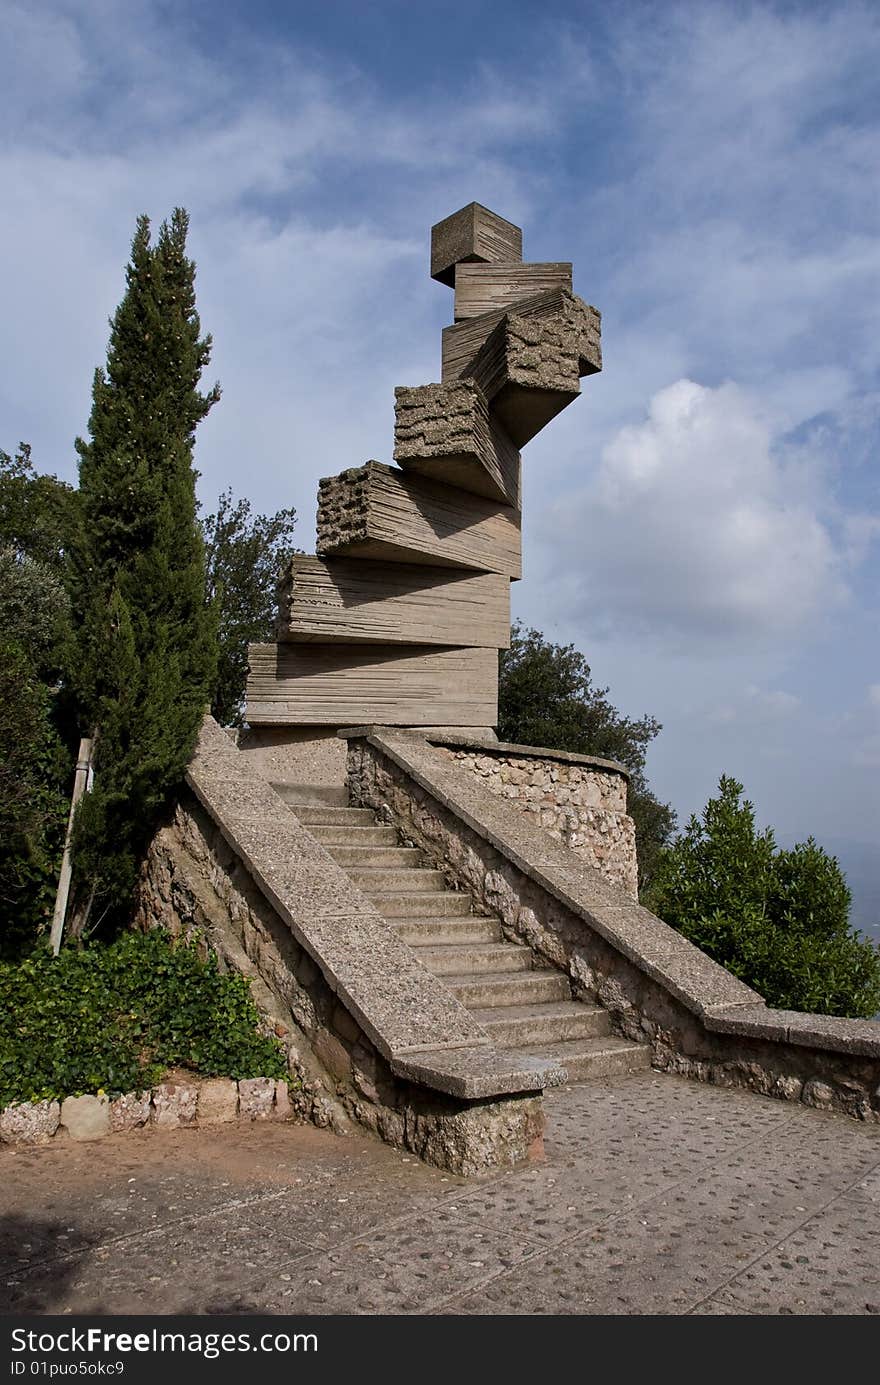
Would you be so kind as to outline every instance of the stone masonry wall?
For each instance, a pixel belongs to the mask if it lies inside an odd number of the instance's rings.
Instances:
[[[512,754],[500,750],[480,750],[439,746],[437,750],[482,781],[487,789],[504,798],[533,819],[535,823],[571,849],[581,860],[632,896],[637,898],[638,878],[634,822],[626,813],[626,779],[620,773],[538,755]]]
[[[479,906],[499,916],[505,937],[528,944],[546,963],[567,973],[576,998],[599,1001],[610,1013],[615,1031],[633,1040],[651,1043],[654,1067],[726,1087],[744,1087],[766,1095],[838,1111],[862,1120],[880,1122],[880,1046],[873,1040],[876,1056],[863,1054],[865,1029],[880,1030],[864,1022],[775,1011],[759,1006],[742,1010],[740,1018],[702,1018],[590,926],[584,915],[518,867],[446,804],[441,793],[433,794],[364,738],[349,741],[349,782],[353,803],[370,806],[445,873],[451,885],[470,890]],[[787,1037],[800,1027],[805,1035],[803,1044]],[[634,905],[648,926],[654,916]]]
[[[158,832],[143,873],[138,923],[143,927],[160,925],[200,937],[224,965],[250,977],[255,1002],[288,1052],[290,1071],[300,1079],[300,1091],[290,1095],[301,1116],[344,1135],[353,1121],[432,1164],[466,1176],[519,1162],[539,1152],[545,1117],[540,1096],[526,1096],[497,1101],[461,1101],[401,1080],[330,988],[315,961],[300,946],[256,885],[207,812],[191,797],[179,804],[172,824]]]

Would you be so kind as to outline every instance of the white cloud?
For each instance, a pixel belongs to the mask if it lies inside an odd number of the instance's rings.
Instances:
[[[846,596],[834,543],[810,492],[813,485],[778,458],[769,421],[756,401],[733,383],[711,389],[684,378],[653,395],[645,421],[621,428],[605,447],[596,479],[575,505],[554,508],[544,525],[567,539],[563,561],[578,568],[582,590],[591,605],[612,627],[687,640],[761,638],[787,635]]]

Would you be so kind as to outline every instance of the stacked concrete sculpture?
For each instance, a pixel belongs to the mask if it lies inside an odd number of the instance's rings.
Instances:
[[[316,556],[295,557],[281,584],[278,643],[251,646],[246,718],[252,726],[329,728],[355,723],[489,730],[497,720],[497,650],[509,645],[509,583],[521,576],[520,449],[579,393],[581,377],[601,369],[600,314],[573,294],[571,263],[523,264],[521,230],[475,202],[432,227],[431,277],[455,289],[454,324],[443,331],[441,383],[396,389],[395,468],[375,461],[320,481]]]

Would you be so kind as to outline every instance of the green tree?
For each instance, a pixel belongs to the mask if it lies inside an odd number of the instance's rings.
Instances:
[[[0,954],[10,958],[31,948],[51,915],[67,813],[66,799],[72,762],[69,740],[70,720],[65,678],[70,654],[70,603],[61,580],[65,555],[77,519],[78,493],[54,477],[36,474],[29,445],[23,442],[14,456],[0,449]]]
[[[789,850],[777,849],[772,829],[756,830],[753,804],[743,799],[743,786],[731,777],[721,776],[718,797],[709,800],[700,818],[693,815],[676,841],[661,853],[647,902],[656,913],[720,963],[754,987],[775,1007],[853,1017],[871,1017],[880,1007],[880,954],[874,944],[849,928],[850,893],[838,864],[811,838]]]
[[[629,769],[628,811],[635,821],[640,885],[643,889],[650,883],[658,853],[675,829],[675,813],[670,806],[659,801],[649,789],[644,771],[647,747],[662,728],[652,716],[634,720],[621,716],[608,699],[609,688],[594,688],[590,666],[574,645],[564,646],[547,641],[539,630],[525,629],[518,621],[512,628],[510,649],[500,651],[498,736],[501,740],[614,759]]]
[[[207,598],[219,609],[218,662],[211,702],[212,715],[223,725],[242,725],[247,671],[247,647],[250,642],[267,642],[274,639],[277,616],[277,587],[284,568],[296,550],[291,540],[296,518],[294,508],[280,510],[273,515],[252,515],[250,503],[245,499],[233,501],[231,489],[221,494],[216,511],[201,521],[206,550]]]
[[[138,864],[161,815],[181,781],[209,698],[216,664],[216,617],[205,601],[204,545],[197,519],[192,452],[196,427],[220,396],[218,385],[203,395],[197,385],[210,357],[211,337],[202,338],[195,304],[194,263],[186,257],[187,214],[177,208],[152,245],[148,217],[139,217],[127,272],[127,291],[112,321],[106,369],[95,371],[89,441],[77,440],[82,523],[71,553],[71,589],[77,625],[76,686],[84,733],[97,732],[94,788],[78,813],[74,844],[77,919],[94,903],[97,916],[124,921],[130,909]]]
[[[22,441],[15,456],[0,449],[0,547],[13,549],[16,556],[29,558],[60,572],[78,520],[79,496],[77,491],[53,475],[37,474],[32,462],[30,445]]]
[[[71,760],[52,722],[52,694],[26,648],[5,636],[0,638],[0,956],[11,958],[31,947],[51,916],[66,819],[65,789]]]

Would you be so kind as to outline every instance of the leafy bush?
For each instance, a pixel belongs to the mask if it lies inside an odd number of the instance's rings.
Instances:
[[[692,816],[683,834],[662,853],[647,902],[657,914],[730,971],[757,989],[773,1007],[867,1019],[880,1009],[880,954],[874,944],[849,928],[850,893],[838,864],[811,838],[789,850],[777,850],[771,828],[757,833],[752,803],[740,800],[744,787],[731,777],[721,776],[718,798],[710,799],[700,819]]]
[[[153,1086],[170,1067],[184,1067],[204,1075],[284,1078],[287,1073],[285,1057],[277,1041],[258,1032],[259,1016],[243,976],[220,973],[213,955],[203,962],[194,946],[170,939],[161,929],[146,933],[126,933],[110,944],[64,949],[56,959],[41,950],[17,964],[0,963],[0,1107],[14,1101],[60,1097],[104,1090],[110,1095]]]

